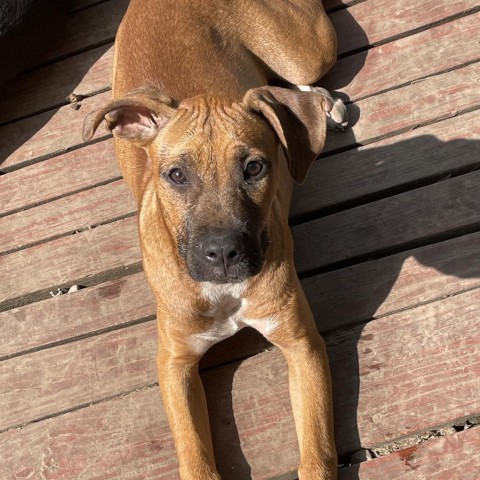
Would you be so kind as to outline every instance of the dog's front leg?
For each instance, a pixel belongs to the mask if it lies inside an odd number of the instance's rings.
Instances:
[[[328,363],[325,352],[325,346],[319,334],[317,338],[307,338],[301,341],[292,343],[291,347],[283,348],[283,352],[288,362],[289,376],[289,383],[292,405],[300,449],[301,460],[298,472],[300,480],[333,480],[337,478],[337,460],[335,446],[333,438],[333,428],[329,372]]]
[[[160,339],[157,359],[158,375],[164,406],[169,422],[176,448],[179,465],[180,476],[182,480],[221,480],[215,465],[206,401],[202,382],[198,370],[198,358],[188,355],[179,356],[172,353],[172,348],[166,348]]]
[[[286,358],[288,364],[289,384],[292,406],[300,450],[300,465],[298,470],[299,480],[335,480],[337,476],[337,457],[334,439],[330,373],[327,355],[324,341],[318,333],[309,307],[301,291],[298,308],[292,308],[283,312],[279,328],[272,334],[268,336],[270,341],[278,346]]]

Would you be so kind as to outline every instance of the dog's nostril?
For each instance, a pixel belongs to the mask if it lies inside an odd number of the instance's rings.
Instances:
[[[196,253],[199,257],[199,261],[203,262],[206,268],[215,269],[219,271],[224,270],[227,276],[227,270],[231,269],[244,261],[245,255],[245,242],[243,234],[236,234],[229,232],[220,231],[219,234],[215,231],[206,238],[200,240],[196,249]]]

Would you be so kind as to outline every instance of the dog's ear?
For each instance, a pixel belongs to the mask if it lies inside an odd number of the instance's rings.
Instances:
[[[243,104],[248,110],[261,115],[268,121],[276,133],[286,151],[291,176],[299,183],[303,182],[312,163],[322,150],[325,145],[327,121],[326,112],[331,109],[331,102],[320,94],[267,86],[251,89],[244,95]]]
[[[161,128],[176,112],[176,102],[154,87],[142,87],[131,91],[123,98],[112,101],[100,110],[89,115],[84,119],[83,136],[84,141],[90,140],[101,122],[105,119],[107,128],[115,137],[128,140],[140,146],[146,146],[154,139]]]

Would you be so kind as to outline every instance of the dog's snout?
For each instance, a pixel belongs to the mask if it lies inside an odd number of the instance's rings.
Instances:
[[[213,267],[223,267],[226,274],[230,267],[239,263],[243,256],[245,249],[245,240],[243,234],[234,234],[228,232],[224,233],[217,233],[210,235],[200,244],[201,254],[205,261]]]
[[[258,273],[263,265],[263,251],[262,244],[257,236],[253,236],[246,231],[237,229],[210,228],[202,229],[190,238],[190,242],[186,244],[186,262],[190,276],[197,281],[205,281],[219,283],[230,283],[240,282]]]

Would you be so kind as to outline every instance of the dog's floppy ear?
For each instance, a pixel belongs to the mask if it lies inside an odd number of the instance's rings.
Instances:
[[[145,146],[151,142],[165,123],[175,114],[176,102],[154,87],[141,87],[131,91],[123,98],[112,101],[100,110],[89,115],[84,119],[83,136],[84,141],[90,140],[101,122],[105,119],[107,128],[115,137],[128,140],[140,146]]]
[[[267,86],[251,89],[246,93],[242,103],[249,110],[262,115],[270,124],[276,133],[286,151],[291,176],[299,183],[303,182],[312,163],[322,150],[325,144],[327,120],[326,113],[331,107],[331,102],[320,94]]]

